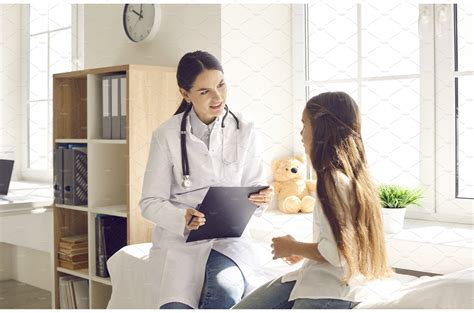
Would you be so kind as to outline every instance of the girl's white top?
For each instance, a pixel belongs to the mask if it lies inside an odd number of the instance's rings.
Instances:
[[[324,257],[327,262],[322,262],[306,259],[300,269],[289,273],[282,277],[282,282],[295,281],[295,285],[290,295],[289,301],[302,298],[317,299],[339,299],[356,302],[368,300],[377,299],[384,297],[384,287],[394,283],[387,280],[381,280],[367,281],[363,275],[359,274],[353,275],[346,285],[341,282],[347,267],[345,260],[339,253],[329,222],[323,211],[319,200],[316,195],[316,200],[315,207],[313,211],[313,241],[319,243],[318,248],[319,253]],[[351,186],[347,177],[340,173],[338,176],[338,191],[345,196],[343,200],[349,203],[353,202],[353,195]]]
[[[194,308],[198,307],[205,274],[205,267],[211,248],[216,250],[231,258],[243,272],[251,286],[254,272],[266,260],[262,260],[259,245],[251,242],[245,232],[241,238],[207,240],[196,242],[186,243],[186,239],[189,234],[185,227],[185,208],[194,208],[201,202],[210,186],[247,186],[266,185],[266,177],[254,125],[246,122],[240,117],[240,130],[237,130],[234,118],[229,114],[225,121],[225,127],[221,129],[222,115],[217,117],[213,126],[208,127],[196,120],[187,120],[186,141],[192,186],[188,188],[183,187],[182,182],[181,150],[180,145],[180,128],[183,112],[171,118],[153,132],[148,162],[146,167],[140,204],[143,216],[156,225],[152,237],[153,247],[150,253],[150,261],[155,271],[153,273],[156,283],[151,286],[156,297],[156,307],[169,302],[182,302]],[[209,137],[206,143],[199,139],[209,129]],[[194,112],[190,112],[188,119],[198,119]]]

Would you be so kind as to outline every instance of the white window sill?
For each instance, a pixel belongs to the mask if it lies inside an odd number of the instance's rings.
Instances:
[[[405,219],[404,229],[400,232],[396,234],[386,234],[387,247],[391,265],[396,268],[441,274],[445,274],[460,270],[474,266],[474,227],[471,225],[409,219]]]

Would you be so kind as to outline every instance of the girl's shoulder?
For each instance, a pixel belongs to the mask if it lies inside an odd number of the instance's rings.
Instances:
[[[343,173],[339,171],[338,170],[336,177],[336,181],[337,191],[342,197],[346,202],[350,203],[354,195],[353,192],[353,188],[352,183],[348,176]]]
[[[351,182],[348,176],[341,172],[342,171],[337,171],[336,178],[336,183],[340,188],[347,189],[351,188]]]

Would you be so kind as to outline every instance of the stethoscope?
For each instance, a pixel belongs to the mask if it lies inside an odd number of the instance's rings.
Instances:
[[[188,115],[192,108],[192,105],[188,105],[188,106],[184,113],[182,118],[180,132],[181,138],[181,154],[182,168],[183,178],[182,185],[186,188],[191,187],[192,183],[190,178],[190,174],[188,158],[186,144],[186,124]],[[229,109],[226,103],[224,109],[226,112],[222,120],[221,124],[221,128],[226,128],[224,123],[227,116],[230,112],[236,122],[238,131],[240,128],[240,124],[238,118]]]

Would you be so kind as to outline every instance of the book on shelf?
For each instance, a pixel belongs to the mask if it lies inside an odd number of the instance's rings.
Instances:
[[[77,235],[62,237],[60,238],[60,242],[68,243],[72,243],[77,244],[87,242],[87,238],[88,238],[87,234],[79,234],[81,235]]]
[[[61,260],[74,262],[85,261],[88,259],[88,253],[81,254],[75,255],[71,255],[60,252],[57,254],[59,255],[59,259]]]
[[[60,259],[59,262],[59,266],[67,269],[74,270],[83,269],[88,267],[88,260],[82,261],[78,261],[76,262],[72,261],[68,261]]]
[[[75,243],[64,242],[60,241],[59,245],[59,249],[60,248],[67,250],[72,249],[86,248],[88,247],[88,243],[87,242]]]
[[[66,255],[73,256],[77,255],[86,254],[88,253],[88,248],[86,247],[84,248],[75,248],[69,249],[59,248],[58,252],[59,252]]]
[[[59,278],[59,287],[60,309],[89,309],[89,301],[88,280],[73,276],[68,275],[64,275]]]
[[[110,277],[107,268],[107,260],[114,254],[123,247],[127,245],[127,222],[126,218],[121,217],[98,214],[95,220],[96,242],[96,275],[100,277]]]
[[[73,270],[87,268],[88,266],[88,239],[87,234],[77,235],[64,237],[60,238],[58,253],[59,262],[59,266],[69,269]]]

